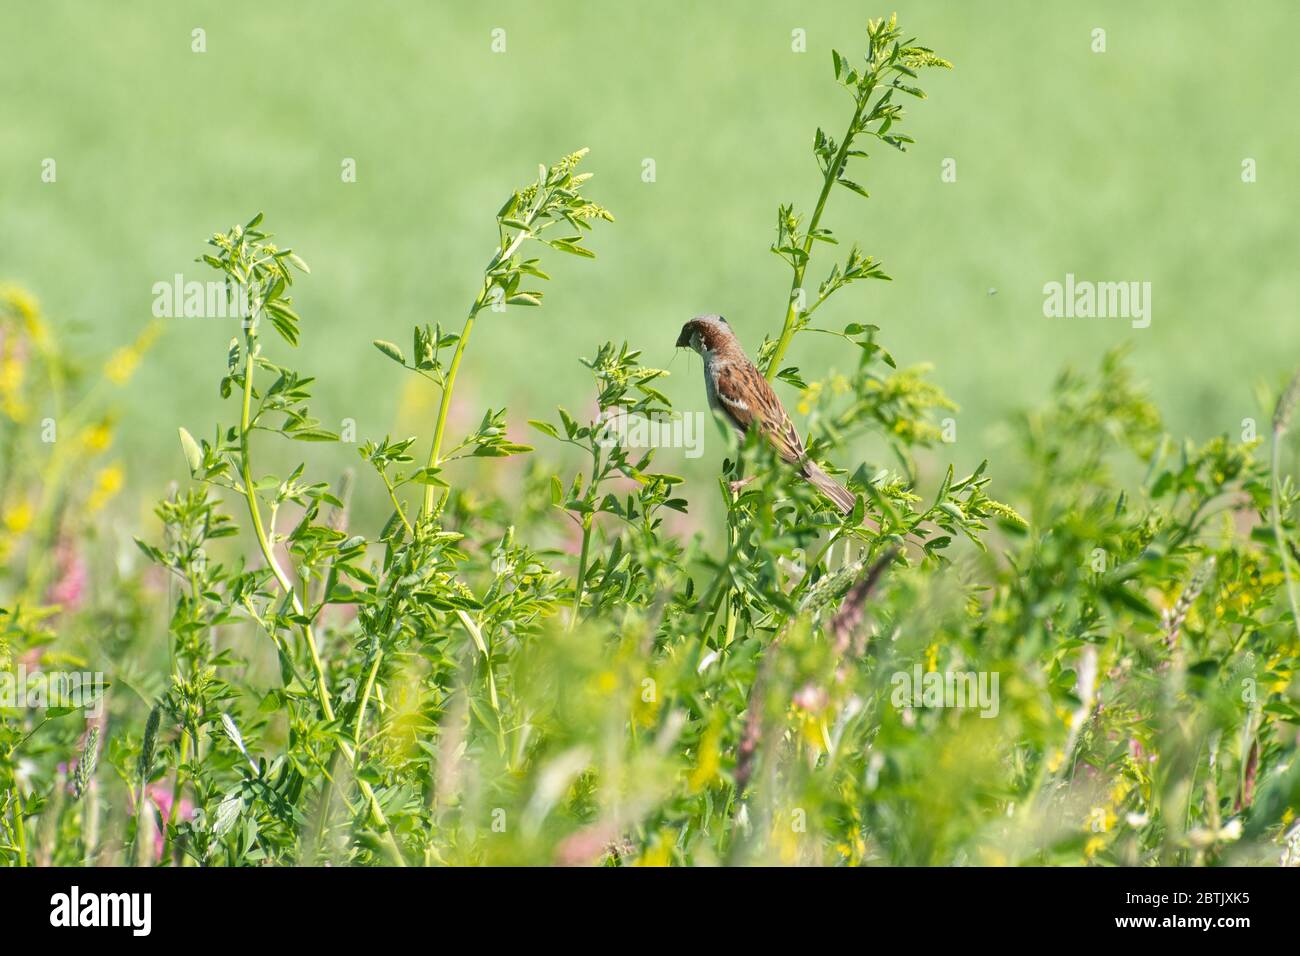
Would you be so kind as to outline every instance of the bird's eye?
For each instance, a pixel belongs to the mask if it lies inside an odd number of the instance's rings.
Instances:
[[[719,315],[718,318],[721,323],[729,327],[729,324],[725,318],[725,317]]]

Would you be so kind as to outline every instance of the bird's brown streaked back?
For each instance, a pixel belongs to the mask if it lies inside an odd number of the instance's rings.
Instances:
[[[854,495],[824,472],[808,458],[801,438],[770,384],[748,357],[727,322],[719,315],[701,315],[685,323],[676,342],[678,347],[689,347],[701,355],[704,361],[705,384],[710,406],[720,413],[741,433],[757,428],[777,451],[782,459],[798,468],[801,474],[847,515],[855,506]]]

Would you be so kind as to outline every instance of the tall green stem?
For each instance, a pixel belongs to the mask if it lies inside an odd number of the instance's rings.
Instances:
[[[275,556],[264,526],[257,500],[251,466],[249,439],[251,428],[251,403],[255,365],[254,344],[250,337],[246,344],[246,356],[240,430],[240,473],[254,533],[263,557],[283,592],[290,598],[295,614],[304,615],[305,610],[295,588]],[[333,721],[334,715],[316,640],[310,624],[302,624],[302,630],[310,655],[317,683],[317,693],[322,711],[327,720]]]
[[[589,551],[591,532],[591,521],[592,515],[583,515],[582,526],[582,535],[577,576],[575,581],[572,617],[570,624],[570,630],[576,626],[580,613],[585,587],[585,581],[589,557]]]
[[[264,527],[253,481],[249,448],[252,388],[255,365],[253,338],[250,334],[246,339],[246,353],[240,435],[240,471],[253,529],[262,555],[281,589],[290,600],[295,613],[305,618],[305,611],[301,600],[287,575],[276,558]],[[335,717],[318,648],[311,625],[305,622],[301,628],[311,658],[322,715],[332,723]],[[373,817],[387,838],[390,851],[400,866],[406,864],[384,813],[368,781],[357,778],[357,784],[367,800]],[[352,746],[340,738],[338,745],[351,767],[356,770],[356,756]]]
[[[576,626],[580,612],[585,589],[585,580],[588,566],[592,525],[594,514],[588,513],[582,517],[582,535],[578,570],[574,588],[574,601],[570,629]],[[593,460],[590,478],[590,487],[594,490],[601,480],[601,454],[598,446],[593,446]]]
[[[27,852],[25,830],[25,824],[22,806],[22,798],[16,778],[12,785],[12,798],[14,807],[13,814],[15,837],[18,853],[18,866],[25,868],[27,864]]]
[[[526,239],[532,235],[531,227],[539,212],[547,206],[552,195],[549,191],[541,197],[521,221],[524,226],[509,243],[501,245],[486,269],[483,285],[470,310],[453,354],[444,383],[435,433],[428,460],[428,468],[440,467],[440,455],[455,382],[464,352],[477,315],[486,304],[494,284],[493,272],[498,265],[511,259]],[[431,512],[434,506],[434,485],[425,485],[422,515]]]
[[[354,742],[360,747],[361,734],[364,724],[368,702],[372,694],[378,670],[383,658],[383,651],[381,649],[376,651],[359,703],[354,728]]]
[[[765,374],[769,381],[774,379],[798,325],[800,294],[815,234],[823,214],[832,188],[846,160],[851,143],[859,125],[863,111],[874,89],[874,84],[870,84],[857,99],[855,111],[834,159],[826,170],[823,185],[819,195],[802,244],[803,253],[794,266],[794,273],[781,335],[771,356]]]
[[[190,732],[182,727],[179,756],[173,788],[167,823],[163,835],[164,842],[163,849],[163,861],[167,859],[170,848],[170,835],[176,824],[178,816],[178,811],[183,791],[183,768],[188,759],[190,740]]]
[[[1283,532],[1278,501],[1281,493],[1280,468],[1280,439],[1284,429],[1274,427],[1272,432],[1271,451],[1271,474],[1272,480],[1270,514],[1273,531],[1285,580],[1288,598],[1293,616],[1293,625],[1300,635],[1300,605],[1298,605],[1293,578],[1291,573],[1289,547]]]
[[[467,343],[471,334],[476,316],[482,305],[482,295],[471,309],[459,338],[450,363],[442,393],[437,423],[428,461],[428,467],[433,468],[440,467],[440,455],[455,382]],[[424,493],[423,514],[431,512],[434,505],[434,485],[426,484]]]

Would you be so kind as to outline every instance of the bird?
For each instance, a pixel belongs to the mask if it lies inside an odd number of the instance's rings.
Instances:
[[[676,344],[677,348],[690,348],[703,358],[705,384],[709,405],[743,435],[752,428],[757,428],[785,462],[797,467],[800,474],[844,514],[851,514],[857,502],[854,494],[827,474],[809,458],[801,438],[768,381],[748,357],[733,330],[720,314],[699,315],[684,324]]]

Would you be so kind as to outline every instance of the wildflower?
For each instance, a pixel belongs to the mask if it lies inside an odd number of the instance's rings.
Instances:
[[[664,839],[659,839],[642,853],[634,865],[640,867],[666,867],[670,865],[672,860],[671,851],[672,844]]]
[[[813,382],[802,392],[796,406],[799,413],[805,415],[809,414],[819,398],[824,384],[820,382]]]
[[[715,725],[706,730],[700,743],[697,764],[690,776],[689,783],[692,792],[698,792],[712,783],[718,774],[720,763],[720,729]]]
[[[150,785],[147,789],[146,799],[153,803],[161,820],[169,822],[174,798],[171,791],[162,781]],[[162,860],[164,842],[161,830],[157,827],[149,827],[147,833],[152,842],[153,855],[156,861]],[[194,813],[194,805],[188,798],[182,797],[177,806],[177,820],[192,821]]]
[[[27,501],[21,501],[5,510],[3,519],[6,530],[12,534],[17,535],[21,534],[27,530],[31,523],[32,517],[32,507]]]
[[[796,707],[811,714],[816,714],[825,708],[829,700],[826,690],[810,682],[795,693],[792,702]]]
[[[87,565],[82,554],[71,539],[64,538],[57,547],[55,558],[57,569],[57,577],[47,595],[47,603],[57,605],[67,611],[77,609],[83,601],[88,577]]]
[[[107,379],[117,385],[125,385],[134,374],[144,354],[159,334],[160,326],[156,322],[149,325],[133,344],[119,348],[110,357],[104,367],[104,374]]]
[[[111,426],[106,420],[85,428],[79,437],[82,444],[87,451],[94,453],[102,452],[112,445],[113,437],[113,431]]]
[[[0,407],[8,417],[16,421],[25,418],[27,408],[22,395],[22,391],[26,376],[27,354],[23,342],[19,338],[6,334],[7,330],[0,327]]]
[[[110,500],[115,496],[122,486],[124,478],[123,470],[119,465],[114,464],[100,470],[97,474],[93,488],[87,502],[87,509],[92,513],[99,511]]]
[[[121,385],[129,381],[138,366],[140,359],[140,354],[134,347],[126,346],[118,349],[112,354],[106,363],[104,369],[105,376],[115,384]]]

